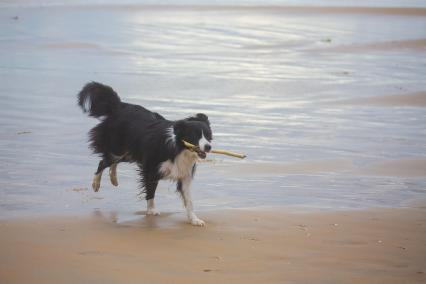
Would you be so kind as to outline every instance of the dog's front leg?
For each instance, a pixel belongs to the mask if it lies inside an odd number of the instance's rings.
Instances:
[[[192,178],[189,176],[178,181],[178,183],[177,188],[181,195],[183,200],[184,205],[186,209],[188,219],[191,224],[197,226],[204,226],[205,222],[197,217],[193,210],[193,206],[190,189],[191,183]]]

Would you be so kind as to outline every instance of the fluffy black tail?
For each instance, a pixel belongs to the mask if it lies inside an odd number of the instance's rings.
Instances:
[[[90,116],[97,117],[108,116],[114,113],[118,108],[121,102],[120,98],[117,94],[111,87],[95,82],[90,82],[84,86],[78,95],[78,104],[84,112],[88,112]]]

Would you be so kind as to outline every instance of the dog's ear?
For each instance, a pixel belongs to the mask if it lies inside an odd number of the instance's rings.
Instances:
[[[207,123],[210,127],[210,123],[208,117],[208,116],[202,113],[200,113],[196,114],[194,117],[190,117],[186,120],[191,121],[201,121]]]
[[[178,122],[177,120],[173,126],[173,129],[174,133],[178,138],[182,137],[185,132],[186,128],[187,128],[187,124],[185,120],[179,120]]]
[[[198,113],[197,115],[196,113],[196,117],[201,121],[203,121],[210,125],[210,123],[207,115],[206,115],[202,113]]]

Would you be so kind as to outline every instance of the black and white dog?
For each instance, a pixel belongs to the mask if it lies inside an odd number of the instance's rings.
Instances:
[[[140,170],[140,180],[143,191],[146,195],[148,215],[159,215],[159,212],[155,209],[154,200],[155,193],[159,180],[164,179],[172,180],[177,182],[177,190],[182,197],[190,223],[201,227],[206,223],[197,217],[193,210],[190,188],[191,182],[194,175],[198,158],[204,159],[211,149],[212,133],[208,117],[204,114],[200,113],[184,119],[175,121],[169,121],[159,114],[148,110],[141,106],[122,102],[117,94],[111,87],[96,82],[92,82],[85,85],[78,95],[78,105],[91,116],[98,118],[102,121],[89,132],[90,148],[102,157],[92,183],[93,191],[99,191],[102,173],[105,168],[109,167],[110,180],[114,186],[118,186],[116,171],[119,162],[136,162]],[[182,139],[198,147],[198,151],[190,151],[184,146]]]

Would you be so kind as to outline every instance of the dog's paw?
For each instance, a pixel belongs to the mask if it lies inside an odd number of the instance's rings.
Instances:
[[[93,192],[98,192],[100,188],[100,182],[96,180],[94,180],[92,184],[92,189],[95,191]]]
[[[117,186],[118,186],[118,182],[117,177],[116,175],[110,175],[110,180],[112,185]]]
[[[195,218],[191,219],[191,224],[195,226],[205,226],[205,222],[202,220],[198,218]]]
[[[115,186],[118,186],[118,181],[116,171],[115,167],[114,169],[110,168],[109,173],[111,184]]]
[[[147,209],[146,215],[159,216],[160,214],[160,212],[155,209],[149,209],[148,211]]]
[[[94,191],[94,192],[98,192],[100,188],[101,182],[101,180],[102,172],[100,173],[95,175],[92,182],[92,187]]]

